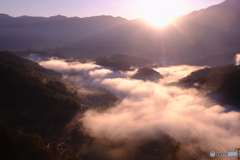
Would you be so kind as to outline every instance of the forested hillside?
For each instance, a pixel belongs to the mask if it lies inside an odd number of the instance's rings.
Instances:
[[[76,93],[72,93],[67,89],[66,85],[59,81],[61,77],[61,74],[54,71],[46,69],[34,62],[22,58],[10,52],[0,52],[0,72],[1,76],[0,83],[0,127],[1,140],[3,143],[4,153],[0,154],[1,159],[38,159],[45,159],[50,158],[50,151],[47,152],[46,145],[41,137],[42,137],[46,140],[47,138],[51,139],[62,131],[80,108],[82,101]]]

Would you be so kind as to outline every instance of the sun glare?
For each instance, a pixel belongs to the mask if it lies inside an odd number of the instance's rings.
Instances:
[[[182,15],[184,10],[184,8],[183,4],[180,3],[179,0],[142,0],[140,3],[139,12],[140,16],[145,19],[148,23],[156,27],[163,27],[170,23],[171,22],[178,16]]]

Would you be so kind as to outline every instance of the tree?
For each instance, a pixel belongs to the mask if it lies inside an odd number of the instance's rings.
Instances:
[[[177,142],[175,148],[173,152],[173,160],[179,160],[180,158],[181,144],[180,142]]]

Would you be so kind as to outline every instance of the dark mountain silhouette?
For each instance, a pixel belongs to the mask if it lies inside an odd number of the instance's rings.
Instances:
[[[231,65],[227,66],[217,67],[207,67],[203,69],[193,72],[188,76],[180,80],[179,84],[186,88],[192,87],[196,88],[204,93],[206,93],[211,97],[222,103],[228,104],[235,105],[239,106],[240,102],[239,98],[240,94],[239,92],[240,86],[239,82],[240,80],[240,70],[239,66]],[[220,96],[215,96],[218,95]]]
[[[0,156],[0,159],[35,159],[44,160],[51,159],[58,154],[60,150],[56,151],[57,145],[59,143],[57,139],[60,137],[66,126],[78,111],[81,111],[81,105],[83,101],[76,92],[69,91],[65,84],[59,81],[62,75],[55,71],[46,69],[34,62],[20,57],[13,53],[4,51],[5,52],[0,52],[0,72],[1,76],[0,83],[0,136],[1,146],[3,149]],[[51,142],[50,148],[47,148],[47,143]]]
[[[184,40],[193,46],[200,49],[204,48],[225,47],[227,46],[230,47],[239,45],[240,41],[240,37],[239,35],[240,31],[239,24],[238,20],[240,16],[240,4],[238,0],[228,0],[218,5],[212,6],[206,9],[203,9],[199,11],[195,11],[185,16],[178,20],[176,24],[183,33],[185,37]]]
[[[61,47],[75,44],[77,45],[85,42],[84,41],[96,39],[97,36],[101,41],[104,37],[99,37],[100,35],[104,36],[104,32],[109,32],[116,27],[118,27],[128,21],[122,18],[114,18],[110,16],[102,16],[86,18],[81,18],[75,17],[69,18],[62,16],[55,16],[47,18],[39,17],[32,17],[24,16],[15,18],[5,15],[0,15],[0,22],[1,48],[6,49],[22,49],[26,48],[49,47]]]
[[[152,62],[146,59],[137,57],[136,56],[132,56],[121,54],[115,54],[111,56],[110,55],[109,60],[114,61],[121,61],[127,63],[132,66],[136,67],[140,67],[151,64]]]
[[[166,28],[161,30],[157,30],[146,24],[141,19],[129,20],[119,17],[105,16],[101,16],[82,18],[74,17],[68,18],[60,15],[47,18],[39,17],[32,17],[24,16],[15,18],[2,14],[0,16],[0,49],[4,49],[17,50],[31,48],[35,49],[42,48],[51,48],[58,52],[62,52],[69,56],[78,57],[87,57],[91,55],[96,57],[101,55],[118,54],[138,55],[158,62],[164,62],[168,64],[183,64],[208,65],[230,64],[231,62],[229,57],[233,58],[236,52],[240,52],[240,24],[238,20],[240,17],[240,6],[238,0],[227,0],[220,4],[212,6],[208,8],[193,12],[185,16],[181,16],[173,23]],[[217,62],[213,60],[217,57],[226,57]]]
[[[113,70],[122,71],[127,71],[131,70],[131,65],[122,61],[112,61],[106,56],[102,56],[98,57],[95,59],[95,63],[102,66],[109,67]]]
[[[59,81],[62,75],[54,71],[43,68],[36,63],[22,58],[10,52],[0,52],[0,73],[2,77],[0,80],[0,85],[1,89],[0,94],[0,109],[1,121],[0,125],[8,125],[32,133],[37,133],[43,135],[50,132],[56,132],[62,129],[68,123],[78,110],[81,100],[75,93],[71,93],[64,84]]]
[[[107,56],[100,56],[95,59],[96,64],[112,68],[113,70],[130,71],[131,69],[131,67],[142,67],[146,65],[151,64],[151,61],[150,61],[146,59],[133,56],[126,55],[120,54],[113,54],[115,55]]]
[[[158,82],[160,78],[161,80],[163,77],[163,75],[162,75],[158,72],[153,69],[149,68],[141,68],[139,69],[138,69],[137,73],[132,76],[132,78],[137,79],[143,80],[145,81],[150,80],[148,81]]]
[[[205,65],[210,65],[215,66],[232,64],[235,54],[240,51],[239,45],[240,43],[240,24],[238,20],[240,17],[240,6],[238,0],[227,0],[220,4],[212,6],[208,8],[193,12],[185,16],[180,17],[177,21],[166,29],[162,34],[162,54],[166,57],[167,61],[171,61],[175,64]]]

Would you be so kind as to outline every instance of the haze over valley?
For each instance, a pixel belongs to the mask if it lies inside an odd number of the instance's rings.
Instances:
[[[176,7],[176,11],[166,10],[156,2],[141,1],[139,9],[145,5],[151,8],[153,14],[156,5],[161,7],[162,21],[148,13],[143,18],[129,19],[106,15],[87,17],[68,17],[61,15],[48,17],[22,16],[13,17],[5,13],[0,14],[0,73],[2,77],[0,81],[1,90],[0,95],[0,139],[2,143],[3,151],[0,155],[0,159],[79,160],[172,160],[181,160],[236,159],[236,156],[220,156],[210,157],[210,152],[237,152],[236,148],[240,148],[240,129],[238,123],[240,119],[240,102],[239,98],[240,82],[240,22],[240,0],[226,0],[212,6],[183,15],[172,17],[189,4],[172,0],[165,4],[162,0],[161,5]]]

